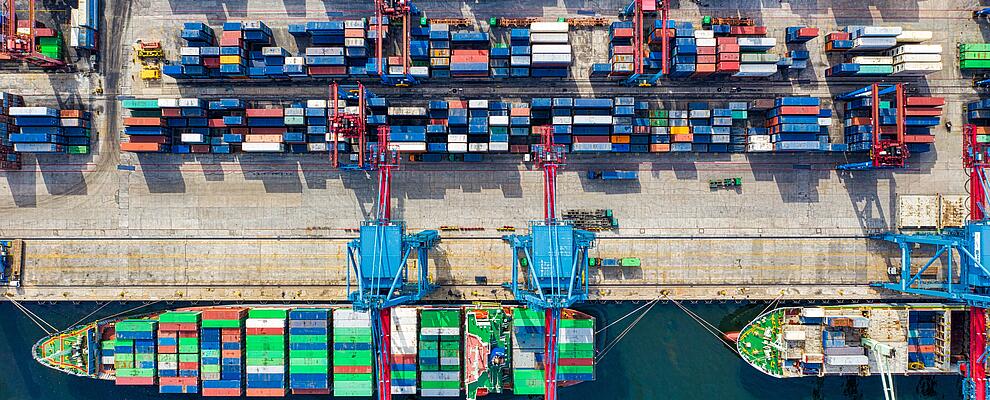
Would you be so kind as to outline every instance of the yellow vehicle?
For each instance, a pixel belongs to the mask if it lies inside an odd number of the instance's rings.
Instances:
[[[156,80],[161,79],[161,71],[160,67],[156,66],[151,66],[145,65],[142,69],[140,76],[142,80]]]

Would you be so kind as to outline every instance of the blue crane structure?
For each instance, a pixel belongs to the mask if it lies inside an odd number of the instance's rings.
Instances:
[[[558,169],[565,164],[565,152],[563,146],[554,143],[552,133],[547,125],[541,129],[542,144],[534,146],[537,160],[543,170],[544,182],[544,220],[530,222],[530,231],[528,235],[507,235],[502,238],[511,245],[513,258],[511,289],[515,298],[534,310],[544,310],[546,314],[544,367],[545,377],[545,399],[556,400],[559,325],[562,309],[588,299],[588,250],[593,246],[595,237],[593,233],[575,228],[570,222],[558,218],[556,206],[556,177]]]
[[[945,228],[939,232],[920,234],[888,233],[881,235],[879,239],[897,244],[901,254],[897,282],[878,283],[874,285],[890,290],[916,295],[934,297],[967,304],[970,308],[969,363],[963,383],[964,398],[968,400],[986,400],[987,388],[986,369],[987,347],[986,332],[987,328],[986,309],[990,308],[990,250],[990,220],[988,216],[988,183],[986,171],[990,161],[990,148],[987,143],[979,142],[973,125],[965,125],[963,136],[963,155],[964,165],[969,171],[970,217],[962,228]],[[944,259],[945,272],[933,278],[924,278],[925,272],[937,262]],[[919,258],[928,260],[915,272],[911,272],[914,255],[923,251],[927,252]]]
[[[626,78],[623,83],[628,86],[635,86],[646,87],[655,86],[663,76],[669,73],[669,32],[667,28],[669,19],[669,0],[631,0],[619,16],[633,19],[633,74]],[[661,31],[661,52],[662,56],[661,69],[652,74],[644,73],[644,67],[646,51],[646,45],[644,37],[644,2],[659,3],[659,11],[663,29]],[[651,7],[652,11],[656,11],[656,7]]]
[[[399,305],[418,302],[437,287],[430,279],[428,264],[429,251],[439,243],[441,237],[435,229],[407,235],[404,222],[391,219],[390,190],[393,170],[399,167],[399,153],[389,146],[389,125],[378,126],[378,139],[367,168],[378,171],[378,190],[376,215],[360,225],[359,237],[347,244],[347,286],[348,298],[356,310],[365,310],[369,312],[372,329],[372,348],[375,361],[373,372],[376,382],[376,399],[391,400],[391,331],[391,308]],[[411,281],[408,260],[415,251],[417,276],[416,281]],[[352,271],[355,283],[352,287]]]
[[[421,15],[421,10],[408,0],[375,0],[376,20],[376,61],[377,74],[381,77],[382,83],[386,85],[404,87],[418,84],[417,80],[409,71],[410,41],[410,33],[413,17]],[[402,42],[399,56],[402,60],[402,73],[392,73],[384,66],[385,62],[383,47],[384,34],[383,21],[384,16],[393,19],[399,19],[401,23]]]
[[[875,83],[869,86],[836,96],[836,100],[847,101],[852,101],[869,98],[871,110],[871,147],[869,151],[870,160],[865,162],[849,163],[836,166],[840,170],[870,170],[894,168],[903,168],[909,153],[905,142],[906,96],[903,83]],[[890,139],[890,135],[882,139],[880,104],[882,98],[890,98],[892,95],[896,108],[896,131]]]

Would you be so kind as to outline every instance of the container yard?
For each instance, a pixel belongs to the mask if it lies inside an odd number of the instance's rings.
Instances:
[[[902,375],[953,375],[964,399],[986,399],[987,272],[982,248],[988,228],[985,165],[990,154],[990,49],[984,36],[990,10],[962,1],[771,3],[748,1],[463,2],[432,1],[156,2],[144,0],[83,0],[56,5],[20,0],[0,12],[0,290],[5,300],[40,327],[30,367],[94,379],[122,397],[228,397],[469,398],[527,396],[552,400],[599,387],[636,368],[602,360],[656,305],[675,306],[762,378],[858,375],[893,400]],[[752,303],[758,308],[736,326],[712,326],[714,315],[698,316],[687,302]],[[68,327],[49,325],[36,309],[55,302],[94,304],[96,311]],[[111,302],[161,307],[113,314],[96,308]],[[634,307],[625,316],[591,312],[600,303]]]

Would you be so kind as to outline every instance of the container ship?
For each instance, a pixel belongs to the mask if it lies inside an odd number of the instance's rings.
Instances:
[[[203,396],[283,396],[287,394],[333,394],[337,396],[370,397],[375,387],[372,323],[368,313],[355,311],[348,306],[253,306],[190,307],[129,317],[104,319],[75,327],[40,340],[32,349],[34,358],[43,365],[74,375],[114,381],[116,385],[157,385],[161,393],[197,393]],[[390,333],[383,342],[390,350],[388,375],[392,394],[425,397],[459,397],[463,394],[469,399],[510,391],[519,395],[544,395],[544,314],[521,306],[493,305],[429,306],[395,307],[387,314]],[[563,387],[594,379],[595,319],[587,314],[566,308],[560,321],[558,379]]]
[[[752,366],[765,374],[778,378],[790,378],[832,375],[856,375],[863,376],[888,372],[892,374],[958,374],[962,363],[968,359],[969,333],[969,311],[964,305],[933,304],[881,304],[778,308],[764,313],[748,324],[736,335],[728,335],[736,340],[736,348],[741,357]]]

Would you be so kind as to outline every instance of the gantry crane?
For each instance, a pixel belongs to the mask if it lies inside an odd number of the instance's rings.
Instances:
[[[367,147],[366,138],[367,133],[366,118],[367,98],[371,95],[360,82],[355,86],[340,86],[336,81],[329,85],[328,101],[330,110],[327,121],[327,130],[328,142],[334,147],[330,151],[332,169],[352,170],[353,169],[366,170],[369,165],[366,154]],[[356,164],[347,164],[341,165],[339,158],[339,144],[346,141],[356,142],[357,149],[355,152],[357,156]],[[357,102],[357,113],[351,113],[340,110],[338,102],[343,99]]]
[[[35,9],[35,0],[28,0],[29,4],[27,34],[21,34],[17,33],[16,0],[2,0],[7,3],[3,5],[0,17],[0,60],[22,60],[39,67],[47,69],[55,69],[67,66],[64,61],[51,58],[42,54],[37,51],[35,33],[36,28]]]
[[[502,238],[512,246],[513,263],[511,288],[516,299],[527,304],[532,310],[545,310],[545,351],[544,360],[545,382],[545,399],[556,400],[558,349],[557,339],[562,309],[588,299],[588,251],[594,244],[595,235],[587,231],[575,229],[570,222],[559,219],[556,207],[556,173],[565,163],[565,151],[563,146],[554,143],[550,126],[539,127],[542,140],[541,144],[534,146],[536,159],[543,171],[544,183],[544,220],[530,222],[530,231],[528,235],[507,235]]]
[[[621,15],[631,17],[633,24],[633,74],[624,81],[625,85],[647,87],[656,85],[660,78],[668,73],[669,45],[668,35],[669,7],[669,0],[631,0]],[[650,75],[644,73],[645,68],[646,42],[644,38],[645,25],[643,21],[645,12],[659,12],[659,17],[662,23],[661,36],[661,50],[662,58],[661,69],[654,74]]]
[[[378,171],[378,189],[376,215],[361,225],[358,238],[350,242],[347,247],[347,290],[349,298],[355,309],[368,311],[372,327],[372,348],[375,361],[373,375],[376,382],[376,399],[391,400],[391,307],[417,302],[437,287],[430,280],[428,268],[428,252],[440,242],[437,230],[428,230],[413,234],[406,234],[404,222],[391,219],[390,204],[390,193],[393,170],[399,167],[399,153],[389,145],[389,126],[383,125],[378,127],[378,141],[372,153],[369,167]],[[417,279],[414,283],[410,279],[410,267],[407,262],[415,250],[417,259]],[[351,272],[355,275],[356,288],[352,291]]]
[[[408,0],[375,0],[376,6],[376,63],[377,73],[381,77],[383,84],[393,86],[407,86],[417,84],[417,80],[409,72],[410,32],[413,16],[422,14],[420,10]],[[402,28],[402,42],[399,57],[402,57],[402,74],[391,74],[384,67],[385,62],[383,48],[384,33],[383,28],[383,17],[400,20]]]
[[[964,165],[969,171],[970,218],[963,228],[948,228],[934,234],[912,234],[890,233],[882,235],[880,239],[897,244],[901,250],[900,271],[896,282],[875,284],[880,287],[910,294],[935,297],[967,304],[970,308],[969,318],[970,326],[969,359],[963,384],[964,398],[970,400],[986,400],[987,387],[986,370],[987,341],[986,336],[986,309],[990,307],[990,252],[982,250],[990,246],[990,220],[988,216],[988,182],[986,172],[989,164],[990,146],[977,140],[976,131],[972,125],[965,125],[964,130],[963,157]],[[929,268],[944,257],[946,270],[932,279],[921,278]],[[912,273],[912,260],[914,252],[933,251],[935,253],[924,253],[927,260],[916,273]]]
[[[871,98],[871,147],[869,153],[870,161],[838,165],[837,170],[868,170],[904,167],[909,154],[905,141],[906,99],[906,94],[902,83],[875,83],[871,85],[851,92],[836,96],[836,100],[849,101],[866,98]],[[893,95],[896,108],[896,130],[893,135],[882,136],[880,109],[881,97]]]

